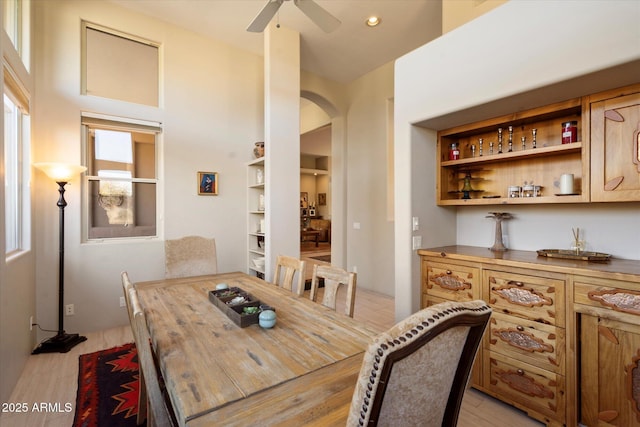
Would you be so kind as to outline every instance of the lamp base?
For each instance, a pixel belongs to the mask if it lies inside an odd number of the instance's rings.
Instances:
[[[49,353],[65,353],[78,344],[87,340],[87,338],[78,334],[68,334],[63,332],[40,343],[32,352],[32,354]]]

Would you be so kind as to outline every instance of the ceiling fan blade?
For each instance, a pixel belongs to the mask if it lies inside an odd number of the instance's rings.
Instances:
[[[335,30],[340,26],[341,22],[336,18],[312,0],[294,0],[294,4],[317,25],[325,32],[329,33]]]
[[[266,27],[278,11],[284,0],[269,0],[268,2],[253,20],[249,25],[246,30],[250,32],[263,32]]]

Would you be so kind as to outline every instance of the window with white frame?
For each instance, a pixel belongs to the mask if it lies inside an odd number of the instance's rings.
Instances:
[[[85,227],[87,240],[151,236],[157,236],[157,155],[157,137],[161,129],[159,124],[153,123],[87,116],[83,116],[82,121],[85,145],[87,171],[86,176],[86,198]]]
[[[3,27],[19,57],[20,57],[26,69],[30,68],[29,30],[30,14],[30,0],[2,0],[3,14]]]
[[[29,128],[28,103],[22,102],[23,96],[12,96],[15,89],[7,80],[5,71],[4,116],[4,145],[5,193],[5,254],[10,256],[29,249],[30,224],[29,217],[30,202],[29,195],[29,178],[30,174],[29,161]]]

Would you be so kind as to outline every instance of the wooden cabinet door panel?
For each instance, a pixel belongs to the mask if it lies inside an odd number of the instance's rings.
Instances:
[[[591,200],[595,202],[608,201],[640,201],[640,93],[628,95],[591,103]]]
[[[587,315],[581,315],[581,344],[580,348],[581,364],[581,422],[590,426],[640,426],[640,326]]]

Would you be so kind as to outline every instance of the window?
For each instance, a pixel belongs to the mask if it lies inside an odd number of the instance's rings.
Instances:
[[[84,131],[86,160],[87,197],[85,221],[87,225],[86,230],[86,240],[100,239],[151,236],[156,236],[157,164],[156,166],[157,136],[161,129],[158,123],[120,121],[119,119],[82,116],[82,122]]]
[[[30,204],[28,185],[30,172],[29,163],[29,117],[21,104],[16,102],[16,98],[10,95],[10,91],[6,91],[4,95],[4,157],[5,179],[5,253],[10,256],[29,249],[30,222],[28,219]],[[6,85],[5,90],[10,86]]]
[[[134,36],[89,23],[83,21],[82,93],[86,94],[152,106],[159,106],[159,48],[157,44]]]
[[[9,38],[15,50],[22,60],[26,69],[29,69],[29,28],[30,2],[27,0],[2,0],[3,14],[3,27]]]

